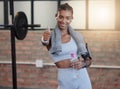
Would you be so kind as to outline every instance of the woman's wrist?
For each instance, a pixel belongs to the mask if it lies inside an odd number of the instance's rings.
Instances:
[[[89,59],[84,61],[84,64],[83,69],[85,67],[89,67],[91,65],[92,61],[93,60]]]
[[[47,44],[48,46],[49,42],[47,39],[46,41],[43,39],[43,35],[41,39],[42,44],[46,46]]]
[[[86,62],[83,62],[83,67],[81,68],[86,68],[87,66]]]

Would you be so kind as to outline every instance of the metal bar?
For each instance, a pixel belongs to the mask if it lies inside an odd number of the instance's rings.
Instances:
[[[13,89],[17,89],[17,80],[16,67],[16,51],[15,38],[15,32],[13,27],[11,27],[11,49],[12,63],[12,73],[13,85]]]
[[[57,0],[57,9],[58,9],[61,3],[61,0]]]
[[[6,24],[4,25],[0,25],[0,27],[12,27],[14,25],[10,25]]]
[[[28,24],[27,27],[40,27],[42,25],[38,24]]]
[[[12,17],[12,21],[14,18],[14,4],[13,0],[10,0],[10,14]]]
[[[111,66],[107,65],[91,65],[90,68],[107,68],[111,69],[109,68],[116,69],[120,69],[120,66],[114,66],[116,65]],[[25,65],[23,64],[28,65],[35,65],[37,63],[35,62],[15,62],[19,65],[23,65],[21,64]],[[55,64],[53,63],[43,63],[44,66],[55,66]],[[9,61],[0,61],[0,64],[11,64],[11,62]]]
[[[29,24],[26,26],[22,26],[25,27],[40,27],[42,25],[38,24]],[[0,27],[12,27],[13,25],[6,24],[4,25],[0,25]]]
[[[35,1],[31,0],[31,24],[34,24],[34,2]],[[31,26],[31,29],[33,29],[35,28]]]
[[[13,89],[17,89],[17,80],[16,67],[16,51],[15,38],[15,32],[13,26],[11,28],[11,50],[12,64],[12,75],[13,85]],[[10,13],[12,21],[13,24],[14,16],[14,4],[13,0],[10,0]]]
[[[8,0],[4,0],[4,24],[8,24]],[[4,28],[6,28],[5,26]]]

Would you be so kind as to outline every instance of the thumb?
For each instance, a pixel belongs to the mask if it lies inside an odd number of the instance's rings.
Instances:
[[[50,33],[51,32],[50,27],[48,25],[47,29]]]

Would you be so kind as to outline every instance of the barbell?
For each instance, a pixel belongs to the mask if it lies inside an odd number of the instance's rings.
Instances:
[[[40,24],[35,24],[31,25],[33,24],[28,24],[28,22],[27,17],[25,13],[21,11],[17,12],[13,21],[13,24],[9,25],[10,24],[0,25],[0,27],[10,27],[12,31],[13,29],[15,33],[15,37],[19,40],[23,40],[26,36],[28,31],[28,27],[40,27]]]

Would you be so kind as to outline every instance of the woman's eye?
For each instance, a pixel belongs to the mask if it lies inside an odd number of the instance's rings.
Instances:
[[[60,16],[59,15],[59,19],[62,19],[64,17]]]
[[[66,17],[67,20],[70,20],[72,18],[70,17]]]

